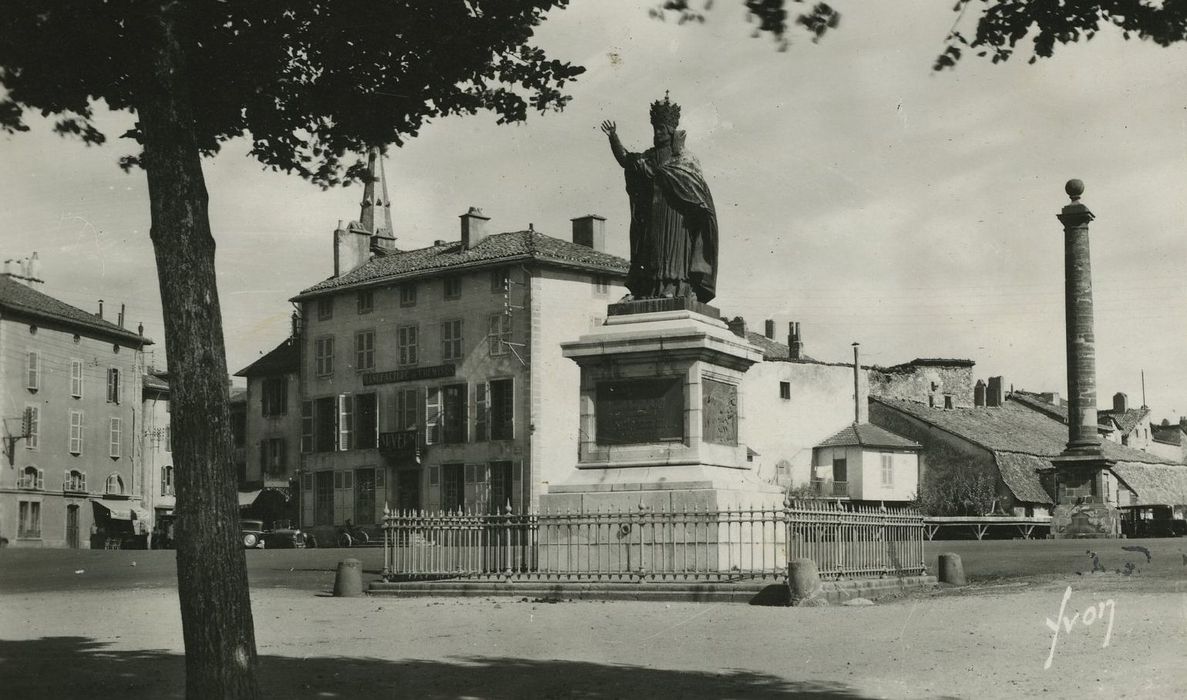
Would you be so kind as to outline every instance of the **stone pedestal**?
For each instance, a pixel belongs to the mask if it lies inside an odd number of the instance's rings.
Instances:
[[[1120,536],[1120,514],[1117,508],[1105,502],[1100,495],[1104,492],[1102,480],[1111,463],[1098,453],[1078,453],[1071,450],[1051,460],[1055,467],[1056,503],[1052,516],[1051,533],[1055,539],[1086,538],[1111,538]]]
[[[741,507],[770,508],[782,504],[782,489],[754,478],[747,462],[747,449],[740,439],[745,418],[740,383],[748,367],[762,359],[761,351],[731,332],[712,307],[682,300],[649,300],[614,304],[605,325],[563,346],[563,354],[581,365],[580,438],[578,463],[570,478],[552,485],[541,499],[542,510],[581,512],[646,509],[657,511],[716,510]]]

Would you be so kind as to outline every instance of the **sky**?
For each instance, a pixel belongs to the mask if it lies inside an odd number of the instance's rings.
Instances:
[[[784,339],[788,320],[800,322],[807,355],[832,362],[851,359],[850,342],[861,342],[863,363],[892,365],[919,357],[972,358],[979,378],[1000,375],[1016,389],[1065,392],[1062,229],[1055,216],[1068,201],[1062,187],[1073,176],[1086,182],[1083,200],[1098,217],[1091,228],[1099,404],[1121,390],[1140,405],[1144,369],[1146,400],[1156,419],[1187,414],[1187,364],[1181,360],[1186,317],[1187,191],[1187,47],[1161,48],[1103,33],[1087,44],[1059,48],[1054,58],[1027,65],[1024,53],[1004,65],[968,57],[953,71],[936,74],[930,68],[956,18],[950,4],[918,0],[875,3],[837,0],[842,26],[818,44],[796,34],[788,51],[779,53],[769,37],[753,37],[739,1],[718,1],[703,25],[649,19],[650,1],[577,0],[542,24],[535,40],[554,57],[586,66],[565,112],[531,116],[523,125],[497,126],[493,115],[436,120],[386,160],[398,247],[415,248],[459,236],[457,215],[481,206],[495,231],[535,230],[568,239],[571,218],[592,213],[606,217],[608,251],[626,257],[629,211],[622,176],[597,125],[611,118],[629,150],[643,150],[650,142],[649,104],[668,91],[681,108],[688,150],[699,159],[717,207],[721,241],[717,307],[760,331],[766,318],[777,320],[777,338]],[[21,258],[38,251],[47,293],[87,310],[127,305],[129,326],[143,321],[159,366],[166,362],[144,174],[124,174],[115,164],[133,145],[115,138],[99,148],[54,136],[49,121],[30,116],[31,133],[0,136],[0,258]],[[240,369],[287,337],[292,296],[332,273],[332,233],[339,220],[358,219],[361,187],[322,190],[293,176],[266,172],[236,140],[205,165],[230,372]],[[131,125],[130,115],[104,113],[101,126],[114,137]]]

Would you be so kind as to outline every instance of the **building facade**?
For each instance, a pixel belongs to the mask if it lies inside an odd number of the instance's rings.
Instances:
[[[170,422],[170,389],[166,374],[150,370],[142,376],[142,429],[140,435],[140,446],[139,473],[143,484],[142,505],[152,516],[153,526],[165,516],[172,515],[176,504],[175,491],[175,476],[172,452],[172,434]]]
[[[300,467],[300,519],[303,527],[316,529],[351,522],[362,527],[379,523],[385,504],[398,510],[488,510],[533,508],[549,483],[571,472],[577,460],[580,373],[576,364],[562,357],[559,346],[604,320],[607,304],[623,295],[627,261],[604,252],[604,218],[590,215],[573,220],[573,240],[561,240],[532,230],[487,234],[487,218],[475,208],[461,216],[461,239],[410,251],[396,250],[381,222],[366,226],[366,200],[363,221],[335,230],[335,275],[293,298],[300,309],[296,416]]]
[[[243,441],[236,449],[242,449],[243,468],[240,477],[240,502],[252,516],[268,522],[297,519],[293,488],[300,462],[301,408],[299,377],[300,357],[298,340],[290,336],[275,348],[236,374],[247,379],[243,410]]]
[[[144,347],[152,343],[140,333],[123,328],[123,311],[115,323],[103,319],[101,301],[98,315],[70,306],[39,291],[36,274],[0,276],[0,408],[3,420],[4,463],[0,467],[0,538],[17,547],[104,547],[132,543],[147,534],[150,518],[141,505],[146,483],[138,468],[136,448],[144,418],[141,400],[141,377],[144,371]]]

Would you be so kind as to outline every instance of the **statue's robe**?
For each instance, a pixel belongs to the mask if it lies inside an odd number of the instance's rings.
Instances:
[[[670,297],[694,297],[704,304],[714,299],[718,252],[718,227],[715,209],[710,192],[695,158],[684,152],[663,162],[653,147],[642,153],[628,153],[624,167],[627,190],[631,206],[630,242],[631,246],[631,268],[625,284],[635,298]]]

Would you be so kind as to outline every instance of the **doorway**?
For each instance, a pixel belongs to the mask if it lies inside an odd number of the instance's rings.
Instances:
[[[79,511],[80,509],[78,505],[68,505],[66,512],[66,536],[67,548],[80,549],[80,520]]]

